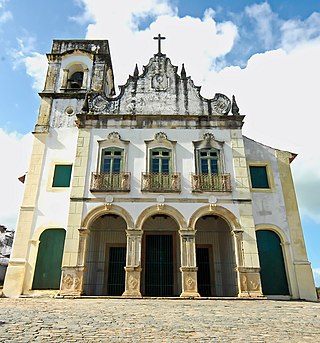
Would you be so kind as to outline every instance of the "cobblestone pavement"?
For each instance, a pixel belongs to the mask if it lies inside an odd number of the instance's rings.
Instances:
[[[320,342],[320,303],[289,301],[255,300],[209,300],[131,299],[75,299],[29,298],[12,299],[0,298],[0,342],[181,342]]]

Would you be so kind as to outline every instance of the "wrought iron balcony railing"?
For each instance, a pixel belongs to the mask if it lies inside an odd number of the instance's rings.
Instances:
[[[192,190],[195,192],[230,192],[232,191],[232,187],[231,178],[230,174],[192,174]]]
[[[142,183],[141,190],[148,192],[181,192],[181,180],[180,173],[142,173]]]
[[[98,192],[126,192],[130,191],[130,172],[123,172],[121,173],[92,173],[91,184],[90,190]]]

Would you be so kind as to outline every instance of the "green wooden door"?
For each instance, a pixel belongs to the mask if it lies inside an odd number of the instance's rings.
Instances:
[[[43,232],[40,237],[40,241],[39,245],[37,258],[33,283],[32,289],[59,289],[60,285],[61,271],[62,258],[65,239],[65,229],[48,229]]]
[[[280,239],[278,235],[272,231],[268,230],[258,230],[256,233],[257,241],[260,263],[261,270],[260,272],[262,285],[263,295],[289,295],[288,285],[287,280],[285,268]]]
[[[173,235],[146,235],[146,252],[145,256],[146,260],[145,265],[145,295],[150,296],[173,296],[173,286],[174,281],[173,272]]]

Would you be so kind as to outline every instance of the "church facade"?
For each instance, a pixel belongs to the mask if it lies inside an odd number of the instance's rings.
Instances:
[[[243,119],[235,99],[219,93],[212,99],[204,99],[183,66],[179,70],[161,50],[161,35],[158,35],[158,51],[140,73],[137,67],[115,97],[113,72],[108,42],[101,40],[54,40],[52,50],[48,55],[48,70],[44,90],[40,93],[41,101],[38,119],[34,132],[34,144],[13,248],[3,289],[5,296],[31,295],[50,290],[63,296],[175,297],[276,297],[315,300],[316,296],[311,267],[307,257],[290,167],[295,154],[266,146],[242,135]]]

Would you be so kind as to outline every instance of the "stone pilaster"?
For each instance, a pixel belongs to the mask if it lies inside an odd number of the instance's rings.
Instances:
[[[125,284],[125,291],[122,296],[129,298],[141,298],[142,296],[140,291],[141,277],[141,244],[143,231],[139,230],[127,230],[127,251],[125,273],[126,271]]]
[[[241,130],[231,130],[231,142],[233,155],[233,159],[235,182],[234,196],[241,200],[238,206],[239,210],[239,221],[243,232],[241,235],[241,254],[238,253],[238,260],[240,257],[238,268],[238,276],[239,296],[262,296],[260,274],[260,268],[255,229],[255,225],[254,221],[250,186],[248,169],[245,152],[243,139]],[[236,243],[236,248],[239,243],[239,236]]]
[[[68,76],[69,70],[67,69],[63,69],[63,73],[62,82],[61,89],[65,89],[67,88]]]
[[[84,267],[79,266],[69,267],[65,267],[65,265],[62,269],[62,275],[60,291],[60,295],[65,296],[80,296],[82,292],[83,288],[83,281]]]
[[[238,267],[239,278],[240,282],[240,289],[239,296],[242,297],[263,297],[262,292],[260,276],[260,268],[244,267]]]
[[[33,223],[39,188],[45,148],[47,134],[34,134],[34,140],[32,153],[27,177],[22,205],[20,211],[14,242],[13,248],[6,274],[3,291],[4,295],[10,297],[15,297],[22,294],[31,287],[25,285],[27,274],[28,276],[27,270],[28,266],[27,261],[27,257],[29,249],[29,241],[33,227]]]
[[[287,217],[290,233],[294,267],[299,295],[299,298],[307,300],[316,301],[317,298],[314,281],[310,263],[308,260],[303,234],[298,207],[291,170],[290,165],[290,160],[292,156],[291,152],[280,151],[276,151],[281,184],[283,191]],[[294,280],[290,279],[291,283],[295,283]]]
[[[84,69],[83,80],[82,85],[82,89],[87,89],[88,87],[88,77],[89,69],[87,68]]]
[[[197,281],[196,253],[195,252],[195,236],[196,230],[187,230],[185,231],[179,231],[180,235],[181,249],[181,267],[180,267],[182,283],[182,292],[180,297],[200,297],[198,292]]]
[[[82,200],[85,194],[85,183],[87,170],[87,166],[90,146],[90,130],[80,129],[78,136],[76,155],[73,174],[71,194],[71,200],[69,210],[68,223],[62,265],[62,272],[61,295],[80,295],[82,291],[84,266],[85,253],[87,237],[86,231],[78,228],[81,228],[84,204]]]

